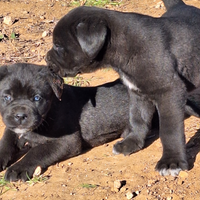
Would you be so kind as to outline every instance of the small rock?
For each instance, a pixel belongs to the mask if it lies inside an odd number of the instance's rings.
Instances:
[[[167,200],[171,200],[173,198],[171,197],[167,197]]]
[[[128,190],[128,188],[124,187],[123,186],[120,190],[121,193],[122,191],[122,193]]]
[[[119,193],[119,189],[117,188],[113,188],[113,191],[117,193],[118,191]]]
[[[40,18],[41,20],[45,20],[47,18],[45,16],[41,15]]]
[[[37,177],[37,176],[41,175],[42,169],[39,165],[38,168],[37,166],[33,174],[33,177]]]
[[[163,1],[162,3],[161,1],[157,3],[155,7],[156,8],[160,8],[164,7]]]
[[[122,182],[119,180],[115,180],[114,183],[114,188],[120,189],[122,185]]]
[[[115,181],[114,182],[114,191],[119,192],[119,191],[122,187],[126,185],[126,181],[125,180],[119,181],[121,180],[117,180]]]
[[[126,193],[127,200],[128,199],[130,199],[134,197],[133,193],[129,191]]]
[[[71,162],[69,162],[68,165],[69,166],[73,165],[73,163]]]
[[[12,25],[14,20],[11,20],[13,19],[9,16],[5,16],[3,22],[5,24],[10,26],[11,25]]]
[[[30,12],[26,11],[21,12],[24,14],[28,14]]]
[[[135,194],[138,195],[140,194],[140,191],[135,191]]]
[[[42,37],[46,37],[47,36],[49,32],[48,31],[44,31],[42,34]]]
[[[122,182],[119,180],[115,180],[114,183],[114,190],[115,192],[119,192],[119,191],[122,186]]]
[[[185,171],[180,171],[179,176],[180,177],[184,179],[188,177],[188,173]]]

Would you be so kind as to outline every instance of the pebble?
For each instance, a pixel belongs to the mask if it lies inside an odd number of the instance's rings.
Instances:
[[[37,166],[33,174],[33,177],[37,177],[37,176],[41,175],[42,169],[39,165],[38,168]]]
[[[123,186],[120,190],[121,193],[122,191],[122,193],[128,190],[128,188],[124,187]]]
[[[71,162],[69,162],[68,165],[69,166],[73,165],[73,163]]]
[[[114,183],[114,190],[115,192],[119,192],[120,188],[121,188],[122,184],[120,180],[115,180]]]
[[[179,177],[184,178],[184,179],[188,177],[188,173],[185,171],[180,171],[179,176]]]
[[[46,37],[47,36],[49,32],[48,31],[44,31],[42,34],[42,37]]]
[[[163,1],[162,3],[161,1],[157,3],[155,7],[156,8],[160,8],[164,7]]]
[[[13,20],[12,20],[11,16],[5,16],[3,20],[3,23],[10,26],[11,25],[13,24]]]
[[[171,197],[167,197],[167,200],[171,200],[173,198]]]
[[[132,199],[134,195],[133,194],[132,192],[128,191],[126,194],[126,198],[128,199]]]
[[[114,183],[114,188],[119,189],[121,188],[122,184],[123,183],[119,180],[115,180]]]

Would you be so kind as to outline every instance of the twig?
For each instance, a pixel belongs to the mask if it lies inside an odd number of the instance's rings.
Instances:
[[[12,59],[30,59],[38,56],[36,55],[32,55],[34,56],[26,57],[9,57]]]

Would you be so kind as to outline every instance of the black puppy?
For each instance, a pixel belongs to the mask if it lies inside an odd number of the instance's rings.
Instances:
[[[187,91],[192,90],[200,85],[200,37],[200,10],[194,7],[187,6],[180,0],[172,0],[167,3],[169,11],[167,17],[155,18],[149,16],[133,13],[126,13],[91,7],[79,7],[71,11],[58,22],[53,32],[53,47],[47,54],[46,60],[50,68],[62,75],[72,76],[78,73],[90,72],[110,64],[120,75],[125,85],[129,88],[130,98],[129,121],[128,135],[122,142],[118,142],[114,147],[114,152],[119,153],[130,154],[139,150],[144,146],[144,140],[149,130],[154,111],[157,109],[160,121],[160,136],[163,146],[163,153],[162,157],[155,167],[162,175],[177,175],[180,170],[187,170],[188,166],[185,149],[184,121],[184,110],[186,101]],[[171,8],[176,10],[171,12]],[[179,3],[181,7],[179,10]]]
[[[26,180],[32,176],[37,166],[41,167],[43,172],[49,166],[67,158],[80,154],[85,147],[94,147],[105,143],[120,137],[122,131],[128,123],[128,109],[129,105],[127,88],[122,85],[119,80],[97,87],[84,88],[65,85],[63,87],[63,80],[58,76],[50,72],[47,67],[30,64],[16,64],[9,66],[4,66],[0,67],[0,111],[6,127],[3,137],[0,141],[0,171],[8,167],[4,178],[9,181]],[[13,164],[14,157],[22,150],[28,150],[28,153],[19,161]],[[62,100],[60,101],[62,95]]]

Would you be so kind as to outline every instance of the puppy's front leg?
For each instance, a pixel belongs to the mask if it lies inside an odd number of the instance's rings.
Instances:
[[[32,148],[29,151],[21,160],[13,165],[7,169],[5,176],[6,181],[15,181],[20,180],[24,181],[28,180],[28,177],[32,178],[34,172],[37,167],[39,166],[42,168],[42,172],[51,165],[63,160],[77,155],[81,153],[81,147],[82,143],[81,138],[78,131],[76,133],[69,135],[63,136],[63,137],[50,140],[43,144],[39,144],[39,145]]]
[[[162,175],[170,175],[174,176],[178,175],[181,170],[188,170],[188,165],[186,157],[185,143],[184,126],[184,118],[185,98],[184,93],[185,93],[184,89],[181,89],[181,86],[176,88],[174,86],[179,84],[173,84],[173,88],[164,94],[160,95],[157,100],[157,107],[159,115],[160,123],[160,136],[163,147],[163,153],[162,157],[156,166],[156,170]]]
[[[125,130],[126,132],[128,131],[129,132],[125,138],[125,139],[116,143],[113,148],[113,153],[116,154],[122,153],[125,155],[129,155],[142,149],[144,145],[144,143],[146,136],[150,130],[151,126],[151,122],[155,111],[155,107],[152,102],[149,101],[145,96],[141,96],[137,94],[132,91],[130,91],[130,102],[129,117],[130,125],[129,130]]]
[[[8,164],[18,152],[19,150],[19,148],[17,146],[18,137],[17,134],[8,129],[5,129],[2,139],[0,141],[0,171],[4,170],[8,165]]]

